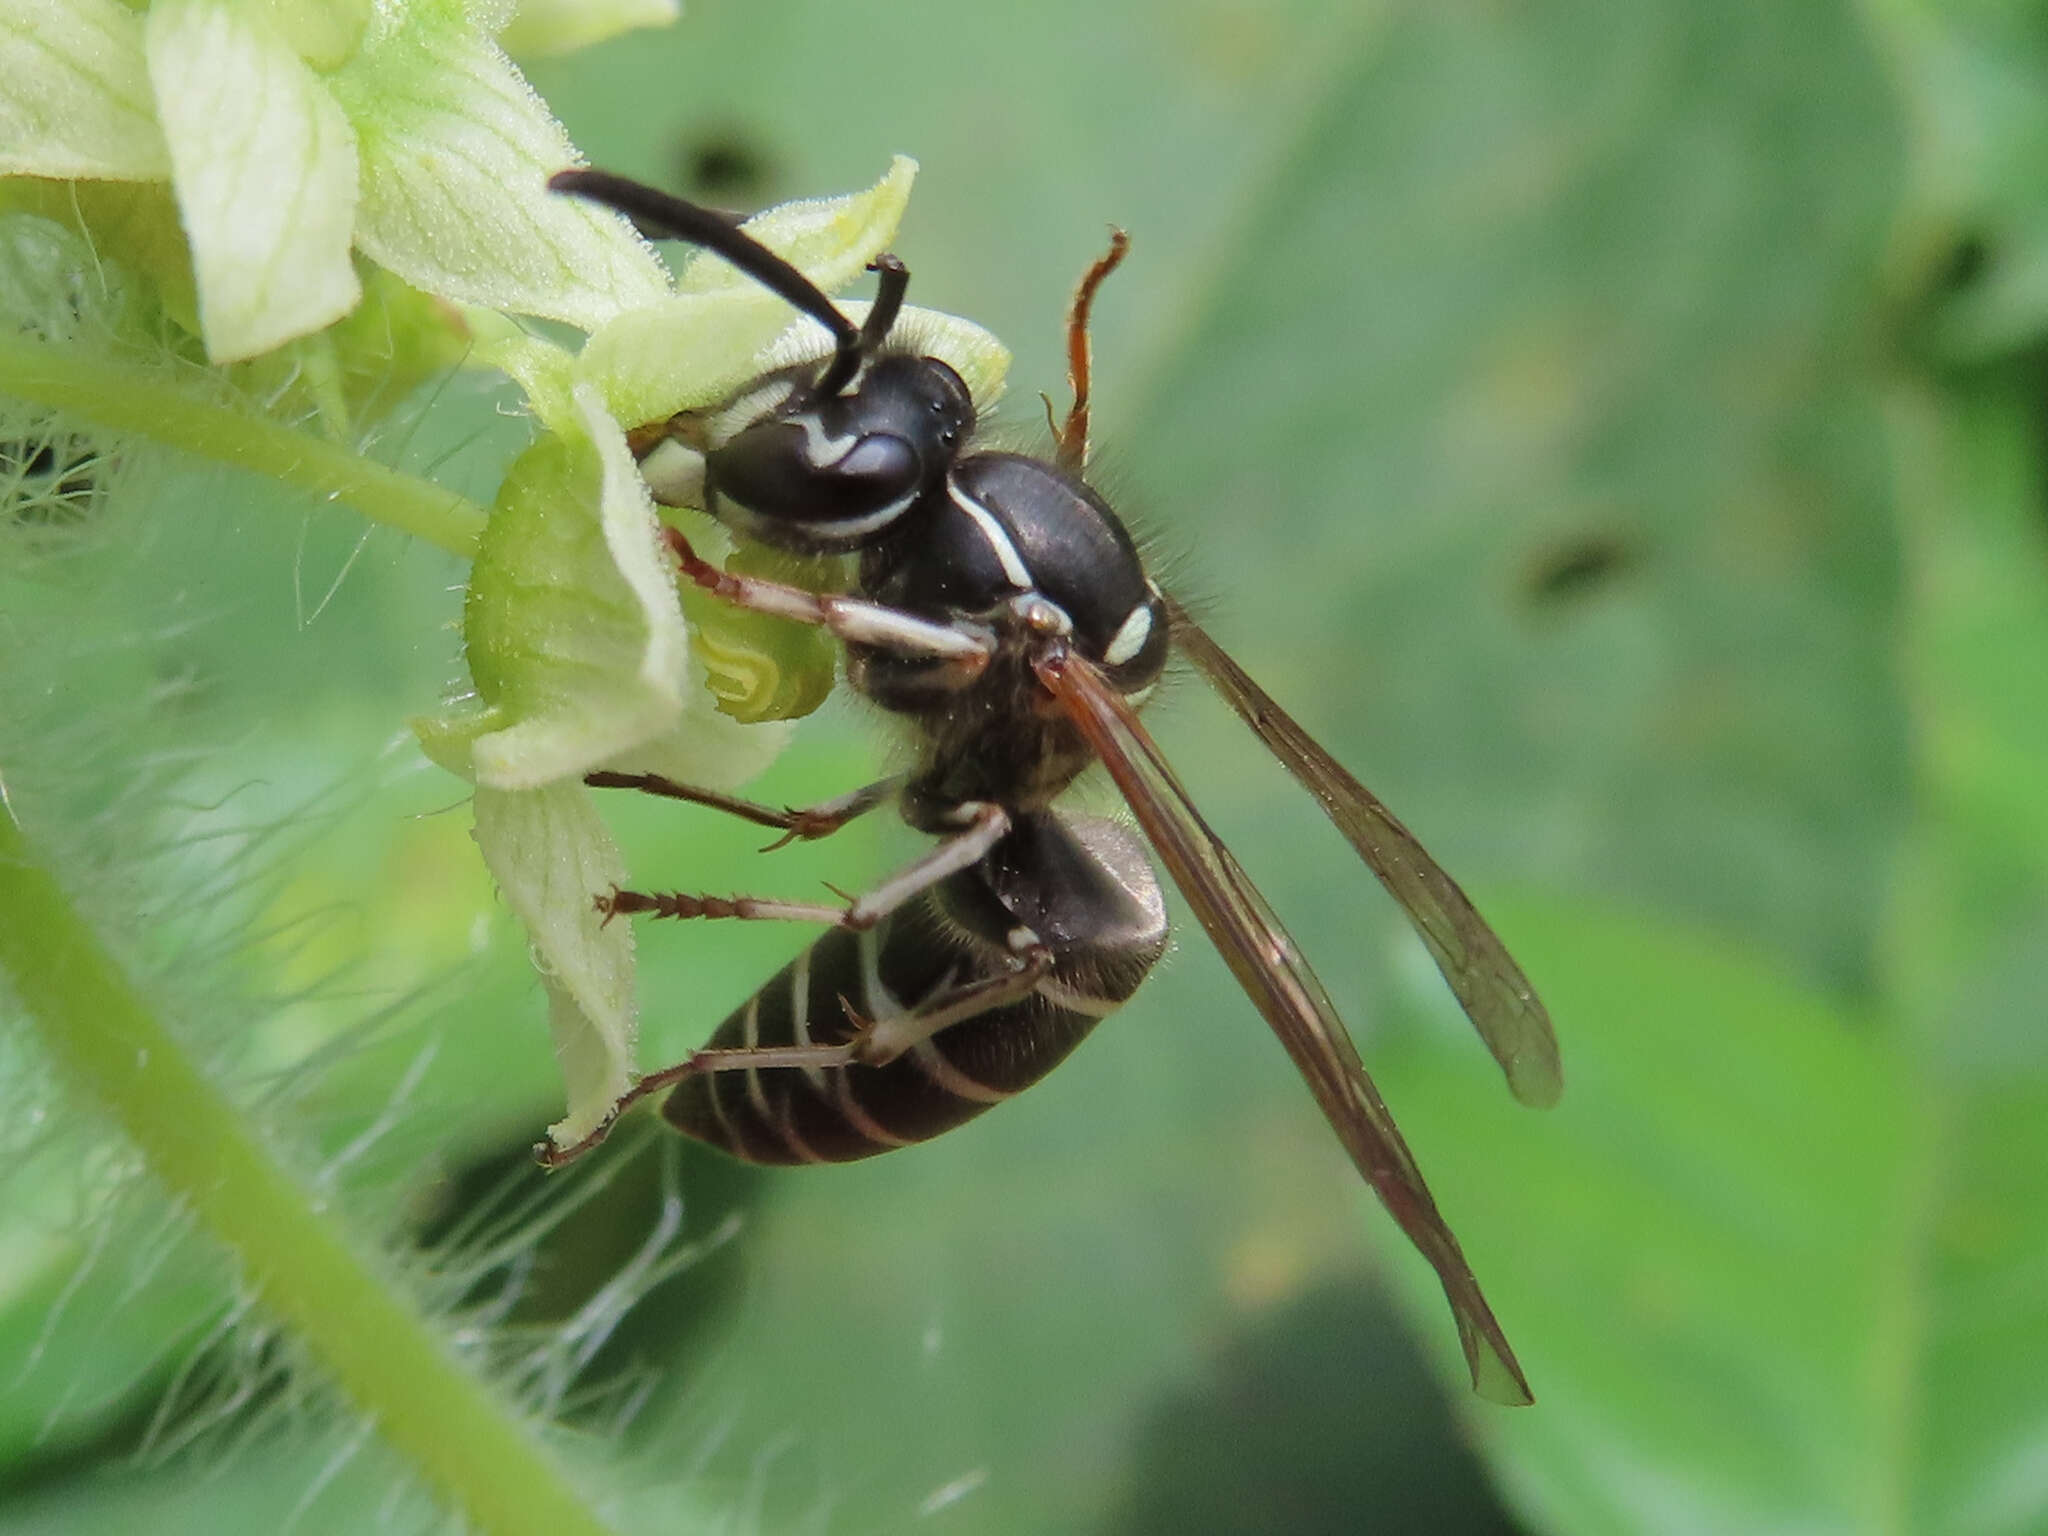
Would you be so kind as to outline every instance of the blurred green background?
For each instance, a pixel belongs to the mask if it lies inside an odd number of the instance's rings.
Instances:
[[[698,0],[683,24],[528,69],[592,161],[730,207],[866,186],[900,149],[923,165],[900,245],[918,302],[977,318],[1017,349],[999,436],[1031,442],[1039,389],[1059,392],[1062,305],[1113,221],[1135,239],[1097,314],[1101,478],[1226,643],[1463,878],[1549,1000],[1566,1055],[1566,1101],[1544,1116],[1513,1105],[1411,936],[1303,795],[1196,685],[1161,698],[1153,726],[1342,1004],[1537,1389],[1519,1413],[1470,1401],[1435,1285],[1370,1201],[1259,1020],[1193,930],[1136,1002],[1042,1089],[930,1147],[845,1169],[757,1176],[649,1136],[616,1144],[540,1196],[523,1149],[558,1111],[538,985],[467,839],[462,785],[421,765],[404,730],[458,675],[456,562],[223,471],[159,463],[148,526],[84,559],[7,576],[9,777],[77,865],[162,869],[122,946],[188,990],[222,1056],[524,1399],[567,1415],[579,1473],[626,1531],[2033,1534],[2048,1529],[2048,19],[2016,0],[1502,5],[1219,0],[850,6]],[[138,1185],[100,1209],[124,1159],[11,1043],[0,1307],[0,1532],[431,1529],[368,1429],[321,1405],[317,1369],[249,1318],[222,1325],[223,1267]],[[795,894],[871,877],[914,844],[886,825],[757,861],[758,836],[673,807],[607,804],[635,870],[660,886]],[[797,947],[790,933],[709,927],[643,933],[646,1064],[678,1057]],[[485,498],[525,427],[465,377],[386,452]],[[888,748],[879,723],[842,702],[808,723],[755,794],[800,802],[861,782]],[[676,1212],[701,1255],[627,1311],[575,1311]]]

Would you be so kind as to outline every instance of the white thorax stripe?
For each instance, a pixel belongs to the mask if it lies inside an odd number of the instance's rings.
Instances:
[[[1035,584],[1012,540],[992,513],[963,492],[957,483],[949,479],[948,484],[949,493],[954,503],[973,518],[1011,585],[1020,590],[1030,590]]]
[[[1121,666],[1139,654],[1149,638],[1153,623],[1150,603],[1140,603],[1131,612],[1112,639],[1104,654],[1104,661],[1111,667]]]

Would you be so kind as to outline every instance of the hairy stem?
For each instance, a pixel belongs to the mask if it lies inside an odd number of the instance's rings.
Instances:
[[[486,517],[483,510],[455,492],[375,462],[346,448],[194,395],[167,372],[17,338],[0,338],[0,393],[60,409],[115,431],[131,433],[192,454],[259,472],[283,483],[346,503],[372,521],[410,533],[461,557],[471,556]]]
[[[157,1180],[236,1255],[261,1304],[295,1330],[325,1364],[356,1409],[476,1528],[500,1536],[601,1536],[605,1529],[522,1419],[472,1375],[322,1208],[149,1006],[37,856],[0,792],[0,976],[11,983],[44,1049],[77,1091],[102,1105],[145,1156]]]

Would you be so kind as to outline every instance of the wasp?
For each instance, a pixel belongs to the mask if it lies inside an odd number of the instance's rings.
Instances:
[[[1072,404],[1046,457],[976,447],[977,402],[948,363],[890,343],[910,274],[893,254],[876,258],[877,297],[858,326],[799,271],[722,214],[604,172],[577,169],[554,176],[551,188],[619,210],[646,231],[706,247],[825,327],[832,351],[750,385],[740,421],[703,442],[692,497],[736,534],[794,553],[856,557],[850,589],[829,596],[716,568],[667,530],[681,575],[731,604],[827,628],[843,645],[849,686],[906,724],[915,752],[910,771],[820,806],[784,811],[648,774],[593,772],[586,782],[711,806],[797,838],[817,838],[888,802],[935,843],[918,859],[845,905],[619,890],[595,898],[603,914],[796,920],[824,925],[825,934],[721,1024],[701,1051],[638,1082],[612,1111],[662,1091],[661,1115],[681,1133],[756,1164],[849,1162],[932,1138],[1036,1083],[1135,993],[1169,941],[1157,856],[1245,992],[1284,1045],[1360,1173],[1442,1281],[1477,1392],[1508,1404],[1531,1401],[1525,1375],[1325,990],[1268,904],[1192,801],[1137,714],[1177,649],[1311,794],[1407,914],[1520,1100],[1547,1106],[1562,1088],[1553,1026],[1527,978],[1461,890],[1386,807],[1321,747],[1148,574],[1131,534],[1088,480],[1090,310],[1096,291],[1128,246],[1120,231],[1079,285],[1066,322]],[[1107,769],[1140,828],[1060,810],[1062,792],[1095,763]],[[611,1120],[578,1144],[538,1149],[543,1163],[565,1163],[602,1139]]]

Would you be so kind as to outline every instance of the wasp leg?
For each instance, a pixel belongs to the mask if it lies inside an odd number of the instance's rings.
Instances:
[[[601,1123],[586,1136],[563,1147],[543,1141],[533,1147],[535,1159],[547,1169],[565,1166],[602,1143],[623,1113],[642,1099],[661,1092],[690,1077],[713,1072],[783,1068],[822,1070],[857,1065],[884,1066],[950,1027],[1023,999],[1052,971],[1054,959],[1051,949],[1034,934],[1018,947],[1015,966],[994,975],[939,990],[911,1009],[878,1021],[864,1018],[842,996],[840,1004],[856,1033],[841,1043],[699,1050],[681,1062],[641,1077],[611,1108]]]
[[[951,875],[978,862],[1010,830],[1011,820],[1004,808],[989,802],[968,802],[959,808],[964,826],[903,869],[845,906],[794,902],[744,896],[723,897],[675,892],[643,892],[618,889],[594,899],[604,918],[642,913],[670,919],[720,918],[814,922],[855,931],[869,929],[918,894]]]
[[[983,673],[996,648],[993,634],[980,626],[930,621],[891,607],[842,595],[822,595],[794,586],[724,571],[697,556],[684,535],[671,527],[662,532],[685,577],[723,600],[744,609],[825,628],[841,640],[944,663],[962,687]]]
[[[716,809],[763,827],[782,831],[784,835],[760,851],[773,851],[795,841],[808,841],[826,837],[892,797],[902,785],[902,776],[892,776],[833,799],[810,806],[776,808],[713,790],[687,785],[655,773],[625,773],[600,770],[584,775],[585,784],[594,788],[621,788]]]
[[[1055,460],[1060,467],[1078,475],[1085,469],[1089,453],[1091,374],[1092,350],[1088,325],[1095,295],[1105,279],[1120,265],[1129,249],[1129,237],[1121,228],[1112,228],[1107,251],[1093,262],[1081,279],[1070,305],[1066,328],[1070,388],[1073,398],[1064,423],[1055,433]]]
[[[1011,969],[937,991],[906,1012],[876,1020],[865,1019],[843,996],[840,1006],[855,1029],[853,1062],[882,1067],[947,1028],[1020,1001],[1031,994],[1052,969],[1055,956],[1037,935],[1020,930],[1027,942],[1020,942],[1015,951],[1017,964]]]

